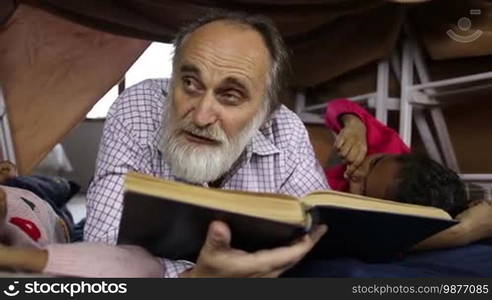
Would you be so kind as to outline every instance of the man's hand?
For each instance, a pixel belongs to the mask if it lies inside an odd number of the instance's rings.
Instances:
[[[309,252],[327,230],[325,225],[318,226],[312,231],[293,243],[292,245],[268,250],[261,250],[253,253],[249,253],[241,250],[231,248],[230,244],[231,240],[231,231],[225,223],[219,221],[215,221],[210,224],[205,243],[201,250],[198,260],[194,268],[181,274],[181,277],[277,277],[282,273],[296,264]]]
[[[348,166],[344,175],[346,178],[350,177],[353,173],[361,164],[366,156],[367,152],[366,127],[362,121],[357,116],[350,114],[344,114],[341,118],[342,123],[345,125],[336,137],[334,145],[341,157],[347,162]]]

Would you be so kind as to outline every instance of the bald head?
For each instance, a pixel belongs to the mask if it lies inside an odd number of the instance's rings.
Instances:
[[[269,76],[268,72],[272,62],[267,48],[261,35],[256,31],[245,25],[222,20],[218,20],[204,25],[188,35],[183,41],[179,57],[176,61],[176,71],[189,71],[194,68],[201,73],[207,73],[213,76],[209,80],[221,79],[235,84],[250,100],[261,99],[262,104],[266,105],[268,97],[266,93]]]

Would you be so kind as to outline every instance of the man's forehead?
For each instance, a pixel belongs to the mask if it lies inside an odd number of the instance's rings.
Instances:
[[[243,37],[243,38],[248,35],[254,35],[258,38],[260,43],[265,44],[261,37],[261,34],[250,25],[241,23],[237,21],[231,20],[216,20],[203,25],[199,27],[192,32],[188,35],[188,39],[206,36],[208,39],[214,36],[219,38],[222,40],[229,40],[234,38]],[[232,35],[226,36],[222,36],[221,33],[229,33]]]
[[[270,63],[269,53],[265,43],[261,35],[256,31],[246,25],[234,23],[227,21],[214,21],[197,29],[184,40],[181,55],[181,60],[189,62],[191,61],[210,60],[218,67],[233,67],[237,64],[239,68],[244,68],[256,72],[265,73]]]

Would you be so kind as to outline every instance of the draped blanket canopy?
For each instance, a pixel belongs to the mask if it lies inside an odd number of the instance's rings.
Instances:
[[[401,35],[405,18],[409,21],[418,38],[431,58],[437,60],[492,55],[492,2],[483,0],[454,1],[438,0],[431,1],[341,0],[153,0],[32,0],[26,1],[2,0],[0,4],[0,80],[6,99],[20,173],[28,173],[58,141],[62,139],[85,115],[90,109],[122,76],[152,41],[170,42],[181,25],[202,15],[210,8],[241,10],[267,15],[275,21],[290,48],[293,71],[291,86],[297,88],[314,88],[351,71],[367,65],[390,54]],[[458,33],[464,32],[457,22],[465,16],[472,21],[472,30],[481,29],[482,36],[475,43],[457,43],[445,33],[451,29]],[[481,13],[470,15],[471,9]]]

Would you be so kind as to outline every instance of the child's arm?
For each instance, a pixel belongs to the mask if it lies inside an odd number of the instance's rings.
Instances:
[[[367,152],[366,129],[365,125],[356,115],[350,114],[343,114],[340,119],[343,124],[343,129],[340,131],[335,140],[334,145],[340,156],[346,161],[348,165],[345,172],[345,178],[350,177],[355,170],[356,171],[366,156]]]
[[[460,221],[460,223],[425,240],[419,243],[413,247],[413,250],[422,250],[463,246],[476,241],[486,238],[492,238],[492,202],[488,201],[480,201],[456,217],[456,219]]]
[[[356,103],[346,99],[337,99],[329,102],[327,108],[325,116],[325,121],[327,126],[339,136],[335,141],[335,145],[341,154],[348,152],[345,158],[348,164],[346,175],[351,175],[361,163],[360,155],[364,154],[363,160],[367,154],[383,153],[398,154],[410,153],[410,149],[406,146],[397,133],[392,129],[386,126],[380,122],[363,108]],[[349,143],[345,145],[346,138],[344,136],[351,137]],[[355,145],[354,151],[352,155],[352,145]]]
[[[84,277],[162,277],[163,273],[163,267],[159,259],[151,255],[141,247],[125,245],[126,246],[117,246],[99,243],[76,243],[72,244],[55,244],[49,245],[46,249],[28,248],[0,247],[0,267],[18,270],[19,269],[32,272],[63,276]]]
[[[347,162],[348,166],[345,172],[345,177],[350,176],[355,169],[362,163],[367,153],[366,127],[365,123],[367,112],[357,104],[345,99],[330,101],[327,107],[325,118],[326,124],[337,135],[335,139],[334,146],[341,157]]]

